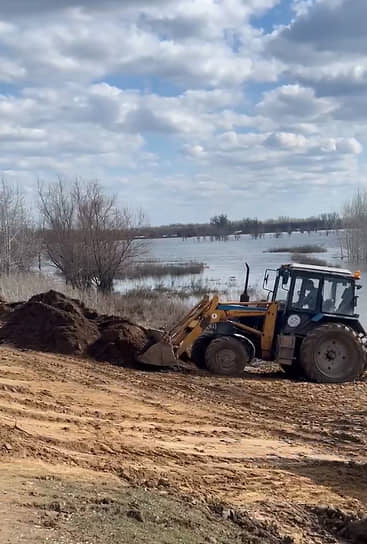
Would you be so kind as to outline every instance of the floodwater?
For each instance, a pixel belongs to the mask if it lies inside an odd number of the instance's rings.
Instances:
[[[305,245],[319,245],[326,249],[326,253],[319,253],[311,255],[326,261],[332,266],[337,266],[354,270],[361,268],[350,264],[343,259],[340,240],[343,233],[328,232],[317,232],[309,234],[305,233],[284,234],[277,238],[272,234],[265,235],[264,238],[253,239],[249,236],[243,235],[237,240],[230,236],[227,241],[212,241],[208,238],[182,240],[178,238],[152,240],[148,242],[149,258],[158,260],[164,263],[171,263],[195,261],[205,263],[205,268],[202,274],[191,276],[183,276],[178,278],[166,277],[157,279],[147,278],[143,280],[128,282],[121,282],[118,288],[124,290],[133,287],[149,286],[153,288],[158,286],[172,289],[189,288],[200,283],[214,291],[222,294],[228,300],[238,300],[239,296],[243,289],[244,273],[244,263],[248,262],[251,270],[250,279],[250,285],[261,292],[264,273],[265,268],[277,268],[282,264],[291,262],[291,253],[270,253],[266,251],[272,248]],[[364,279],[367,275],[367,268],[364,274],[362,269],[362,279],[361,283],[366,285],[366,290],[362,289],[358,292],[359,298],[358,309],[361,315],[361,319],[367,326],[367,283]]]

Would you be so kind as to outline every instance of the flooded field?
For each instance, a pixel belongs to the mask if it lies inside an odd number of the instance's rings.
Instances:
[[[148,278],[122,281],[116,286],[122,291],[135,287],[162,288],[172,290],[185,289],[189,292],[193,287],[198,293],[207,290],[212,292],[217,291],[227,298],[237,300],[243,288],[244,268],[244,263],[248,262],[251,268],[250,285],[261,293],[264,272],[265,268],[276,268],[285,263],[292,262],[292,257],[290,253],[270,253],[268,249],[306,245],[317,245],[325,249],[325,253],[317,253],[309,255],[326,261],[332,266],[339,266],[353,269],[362,268],[362,286],[365,281],[365,275],[362,267],[346,262],[341,247],[341,233],[329,232],[319,232],[308,234],[295,233],[290,236],[285,234],[278,238],[271,234],[265,235],[264,238],[253,239],[249,236],[243,235],[237,240],[230,236],[227,241],[212,241],[208,238],[195,238],[184,240],[178,239],[161,239],[149,241],[149,258],[157,260],[163,263],[175,263],[195,261],[205,263],[204,271],[199,274],[176,277],[168,276],[161,278]],[[359,310],[361,314],[362,321],[367,324],[367,291],[363,289],[359,292]]]

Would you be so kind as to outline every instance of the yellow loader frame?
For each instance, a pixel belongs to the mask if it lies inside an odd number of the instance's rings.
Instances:
[[[168,332],[162,335],[159,331],[155,331],[157,343],[152,346],[139,356],[139,360],[146,364],[157,366],[172,366],[184,353],[188,353],[193,344],[211,324],[229,322],[237,328],[260,338],[261,352],[261,357],[266,360],[271,360],[273,353],[273,348],[278,308],[278,303],[261,301],[255,302],[219,302],[218,295],[212,298],[206,297],[193,307],[187,315]],[[242,317],[263,317],[264,321],[260,330],[243,324],[234,320]]]

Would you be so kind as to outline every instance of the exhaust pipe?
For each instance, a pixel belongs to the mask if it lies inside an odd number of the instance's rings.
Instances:
[[[250,269],[248,264],[246,261],[245,266],[246,270],[245,283],[244,290],[240,297],[240,302],[249,302],[250,298],[249,299],[248,289],[249,279]]]

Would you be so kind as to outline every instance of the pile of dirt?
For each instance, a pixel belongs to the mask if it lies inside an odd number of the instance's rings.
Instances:
[[[4,341],[11,343],[18,347],[35,349],[65,354],[83,354],[90,344],[96,341],[99,336],[99,332],[97,326],[85,317],[82,305],[54,291],[34,296],[29,301],[18,306],[9,316],[7,321],[0,331],[0,338]]]
[[[94,358],[101,361],[108,361],[118,365],[121,361],[121,354],[123,354],[124,364],[132,365],[136,360],[136,355],[144,350],[152,341],[150,337],[149,331],[126,320],[112,316],[98,316],[94,322],[98,325],[99,335],[98,340],[89,346],[88,354]]]
[[[20,348],[30,349],[72,355],[89,355],[99,360],[104,360],[117,364],[132,365],[136,360],[137,354],[144,350],[151,342],[149,332],[143,328],[124,319],[117,317],[100,315],[88,309],[79,301],[68,297],[55,291],[51,291],[34,296],[28,302],[6,307],[7,311],[3,313],[3,325],[0,329],[0,340]]]
[[[18,306],[22,304],[23,303],[11,303],[13,304],[7,303],[1,296],[0,299],[0,327],[8,318],[10,313]]]
[[[363,517],[359,518],[358,516],[347,514],[338,509],[331,507],[315,507],[310,509],[312,513],[316,514],[321,527],[325,528],[329,533],[337,538],[353,544],[367,544],[367,517]]]

